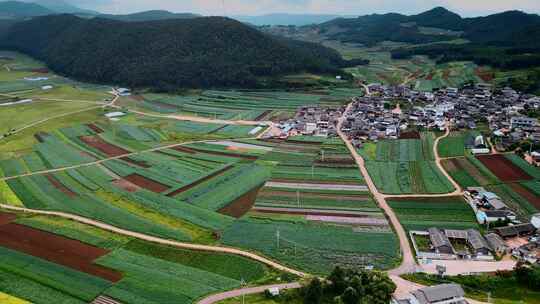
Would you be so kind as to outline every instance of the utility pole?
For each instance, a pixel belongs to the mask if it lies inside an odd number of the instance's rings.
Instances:
[[[297,190],[297,204],[299,208],[300,206],[300,192],[301,191]]]
[[[312,179],[314,179],[314,164],[312,164]]]
[[[279,228],[276,232],[277,250],[278,249],[279,251],[280,245],[280,233]]]

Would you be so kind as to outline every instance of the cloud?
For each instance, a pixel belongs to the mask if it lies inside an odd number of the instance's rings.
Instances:
[[[335,14],[360,15],[374,13],[396,12],[410,14],[421,12],[436,6],[443,6],[464,16],[471,16],[484,15],[501,11],[517,9],[533,13],[540,13],[540,0],[515,0],[511,1],[503,0],[68,0],[72,3],[85,7],[113,13],[126,13],[154,9],[164,9],[179,12],[192,12],[210,15],[256,15],[270,13],[291,13],[302,14],[306,13],[321,14]]]

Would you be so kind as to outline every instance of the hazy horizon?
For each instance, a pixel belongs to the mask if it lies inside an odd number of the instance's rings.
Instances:
[[[64,1],[84,8],[96,10],[105,13],[124,14],[150,10],[167,10],[180,13],[196,13],[206,15],[223,15],[232,16],[237,15],[254,16],[279,13],[296,14],[360,15],[393,12],[407,14],[416,14],[438,6],[442,6],[465,17],[481,16],[509,10],[520,10],[530,13],[540,13],[540,0],[516,0],[511,3],[500,0],[478,0],[474,1],[464,0],[436,0],[432,1],[424,0],[363,0],[359,1],[351,0],[261,0],[257,1],[249,0],[128,0],[64,0]]]

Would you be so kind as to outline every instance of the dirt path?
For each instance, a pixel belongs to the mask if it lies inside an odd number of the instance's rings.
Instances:
[[[76,221],[85,224],[90,225],[105,230],[122,235],[135,238],[146,241],[175,247],[185,249],[221,253],[242,256],[257,261],[281,271],[287,272],[302,277],[308,276],[307,274],[285,266],[266,258],[253,253],[233,248],[193,244],[175,241],[161,238],[120,228],[104,223],[76,215],[62,212],[36,210],[0,204],[0,208],[13,211],[44,215],[54,216]]]
[[[366,168],[364,159],[360,156],[346,135],[340,130],[346,116],[344,114],[338,122],[337,130],[338,135],[342,138],[357,164],[368,187],[379,206],[384,212],[390,221],[399,239],[402,256],[402,264],[397,268],[388,272],[393,275],[397,275],[415,271],[417,266],[415,259],[408,241],[407,235],[405,231],[394,212],[387,203],[383,194],[377,189]],[[350,111],[352,104],[349,104],[345,112],[346,113]]]
[[[228,299],[242,296],[243,295],[249,295],[253,294],[262,293],[266,290],[272,288],[277,288],[280,290],[292,289],[296,289],[301,287],[300,283],[296,282],[294,283],[282,284],[261,286],[248,288],[238,289],[226,292],[213,295],[205,298],[197,302],[197,304],[211,304]]]
[[[22,177],[26,177],[36,175],[66,171],[66,170],[73,169],[90,166],[101,164],[107,161],[114,160],[137,155],[150,152],[154,152],[167,149],[173,148],[184,145],[190,144],[201,143],[205,143],[213,140],[202,140],[200,141],[195,141],[179,143],[163,146],[158,147],[140,151],[134,152],[129,153],[107,158],[102,159],[92,162],[76,165],[71,166],[45,170],[28,173],[14,176],[0,178],[0,181],[5,181],[14,179]]]

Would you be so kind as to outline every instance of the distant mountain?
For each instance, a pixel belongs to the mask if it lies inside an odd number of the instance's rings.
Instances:
[[[253,16],[233,16],[232,18],[242,22],[247,23],[258,26],[272,25],[270,26],[279,25],[287,25],[300,26],[323,23],[331,20],[346,16],[334,15],[316,15],[304,14],[306,15],[298,14],[267,14],[269,15]]]
[[[348,64],[336,51],[313,43],[307,43],[272,37],[235,20],[221,17],[208,17],[139,22],[124,22],[100,18],[86,19],[68,15],[55,15],[35,18],[13,25],[0,43],[0,47],[24,52],[47,63],[50,68],[62,74],[86,81],[117,84],[136,87],[149,87],[160,90],[172,90],[188,87],[258,87],[260,77],[271,77],[291,73],[307,72],[336,73]]]
[[[18,1],[4,1],[0,3],[0,17],[4,19],[7,18],[23,18],[48,15],[56,13],[49,9],[37,4],[31,3],[26,3]]]
[[[80,8],[67,2],[63,0],[22,0],[20,1],[31,3],[35,3],[57,13],[80,14],[96,15],[98,13],[94,11]]]
[[[420,14],[409,16],[393,13],[381,15],[368,15],[355,18],[340,18],[306,29],[310,31],[314,28],[329,39],[335,39],[343,41],[360,43],[371,45],[385,41],[402,42],[416,44],[446,41],[454,39],[458,36],[469,40],[474,43],[482,43],[511,46],[517,42],[517,38],[521,39],[519,44],[537,44],[540,40],[540,36],[528,36],[528,42],[523,33],[528,33],[540,26],[540,16],[519,11],[511,11],[484,17],[464,18],[442,7],[438,7]]]
[[[131,22],[150,21],[172,19],[190,19],[199,17],[203,17],[200,15],[188,13],[173,13],[168,11],[162,10],[152,10],[136,13],[123,15],[101,14],[96,17],[103,18],[114,20]]]

